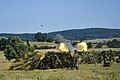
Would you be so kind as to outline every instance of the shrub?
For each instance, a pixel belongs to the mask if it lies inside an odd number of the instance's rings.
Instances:
[[[5,51],[4,49],[4,53],[7,60],[8,58],[9,62],[11,59],[17,59],[18,58],[18,54],[16,54],[16,52],[14,48],[12,46],[8,45],[7,44]]]
[[[115,39],[112,41],[108,41],[107,43],[108,47],[113,48],[120,48],[120,41],[119,41]]]
[[[13,59],[19,59],[23,57],[23,56],[29,52],[34,52],[35,49],[32,47],[24,44],[24,42],[18,37],[12,37],[14,38],[9,38],[8,41],[8,46],[7,44],[4,50],[5,55],[6,59],[10,60]]]
[[[100,43],[97,43],[96,48],[102,48],[103,45],[102,42],[98,42]]]
[[[34,47],[30,47],[27,49],[31,52],[34,52],[35,50],[35,48]]]
[[[40,48],[36,45],[34,45],[32,46],[36,49],[38,49]]]
[[[4,38],[3,38],[1,39],[0,40],[0,50],[3,51],[4,50],[6,45],[8,44],[8,40]]]

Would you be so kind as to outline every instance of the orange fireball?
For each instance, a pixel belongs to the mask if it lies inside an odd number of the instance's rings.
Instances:
[[[80,42],[82,43],[78,43],[76,47],[78,47],[76,48],[82,52],[83,51],[87,51],[87,43],[85,42]]]
[[[59,50],[63,52],[68,52],[69,50],[67,44],[63,43],[60,43]]]

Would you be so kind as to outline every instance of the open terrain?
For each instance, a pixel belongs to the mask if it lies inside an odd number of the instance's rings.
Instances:
[[[116,40],[120,41],[120,38],[107,38],[105,39],[97,39],[87,40],[83,40],[86,42],[97,43],[106,41],[105,42],[111,41],[115,39],[118,39]]]
[[[50,43],[52,42],[30,42],[30,44],[31,46],[36,45],[39,47],[44,46],[57,46],[58,44],[53,43],[55,42]]]
[[[56,69],[40,70],[36,70],[38,69],[32,70],[26,70],[28,71],[22,70],[8,70],[11,65],[13,60],[11,61],[9,61],[5,59],[3,51],[0,51],[0,80],[119,80],[120,78],[120,68],[119,70],[120,64],[116,63],[112,63],[111,67],[106,67],[106,68],[101,65],[103,64],[82,64],[79,66],[79,70],[75,70],[75,69],[73,70],[61,69]],[[56,46],[58,45],[54,43],[42,42],[30,42],[31,46],[36,45],[40,47],[41,46]],[[96,51],[107,50],[111,49],[116,51],[120,50],[120,48],[92,48],[93,49],[88,49],[89,52],[94,51],[92,50]],[[53,51],[58,49],[50,49],[44,50],[46,49],[42,49],[40,50],[47,51]],[[93,40],[93,44],[94,42],[98,42],[101,40],[95,39],[97,40]],[[106,39],[107,41],[112,39]],[[91,40],[90,42],[92,42]]]
[[[3,52],[0,52],[0,80],[119,80],[120,78],[120,70],[119,68],[120,64],[114,63],[111,65],[111,67],[106,68],[101,65],[103,64],[82,64],[79,66],[79,70],[74,70],[76,69],[72,70],[62,69],[57,69],[41,70],[30,70],[26,71],[20,70],[8,70],[10,65],[12,64],[12,61],[6,61],[4,56]]]

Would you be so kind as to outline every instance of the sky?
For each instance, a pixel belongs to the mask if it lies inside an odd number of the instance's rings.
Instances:
[[[51,32],[65,30],[72,29],[76,29],[95,28],[105,28],[120,29],[120,0],[0,0],[0,33],[25,33],[44,32]]]

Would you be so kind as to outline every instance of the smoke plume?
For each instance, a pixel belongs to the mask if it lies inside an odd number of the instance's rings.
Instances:
[[[62,35],[58,34],[56,36],[56,41],[60,43],[65,43],[67,46],[69,50],[71,55],[73,56],[74,54],[74,49],[70,41],[69,41],[65,39],[64,38]]]

